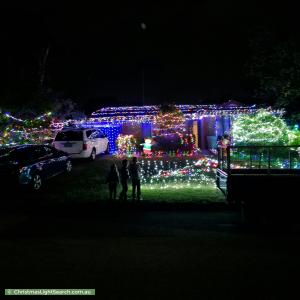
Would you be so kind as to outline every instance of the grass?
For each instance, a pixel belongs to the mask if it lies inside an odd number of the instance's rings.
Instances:
[[[143,199],[150,201],[154,201],[177,202],[204,202],[202,203],[209,202],[224,202],[224,197],[216,187],[212,186],[204,186],[201,188],[192,188],[166,189],[161,189],[159,188],[155,189],[151,189],[147,188],[143,189]]]
[[[42,193],[40,194],[44,202],[51,202],[66,203],[75,202],[79,203],[86,202],[96,202],[100,203],[107,200],[108,196],[108,188],[105,182],[106,175],[113,161],[120,167],[120,160],[110,156],[104,156],[98,158],[95,162],[75,161],[72,173],[68,175],[64,174],[56,177],[50,180],[46,183]],[[223,202],[224,198],[221,192],[216,188],[214,184],[192,184],[188,185],[180,185],[180,189],[175,185],[166,188],[158,184],[151,185],[147,184],[142,184],[142,194],[143,202],[166,202],[170,203],[175,202],[207,203],[208,202]],[[131,189],[129,182],[129,189],[128,193],[130,201]],[[118,192],[122,189],[119,185]]]

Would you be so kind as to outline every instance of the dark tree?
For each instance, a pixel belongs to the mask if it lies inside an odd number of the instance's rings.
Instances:
[[[252,51],[252,56],[247,65],[248,74],[255,82],[257,88],[255,92],[257,97],[263,98],[268,102],[276,107],[285,108],[289,116],[298,119],[300,116],[300,106],[299,102],[300,98],[300,51],[299,46],[295,40],[291,37],[275,36],[268,32],[264,31],[252,38],[250,44]]]

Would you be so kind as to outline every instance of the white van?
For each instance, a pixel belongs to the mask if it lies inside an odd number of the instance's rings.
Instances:
[[[94,161],[97,154],[104,153],[109,153],[109,141],[105,136],[100,130],[91,128],[86,129],[78,129],[64,129],[58,132],[53,142],[54,147],[59,150],[69,153],[72,158],[88,158]]]

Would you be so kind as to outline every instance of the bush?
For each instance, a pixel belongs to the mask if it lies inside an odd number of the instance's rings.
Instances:
[[[232,133],[233,141],[234,145],[241,146],[257,146],[280,145],[288,145],[291,143],[295,143],[295,136],[294,131],[291,130],[283,119],[279,116],[274,115],[269,111],[264,109],[260,109],[255,115],[243,115],[239,116],[234,120],[232,128]]]

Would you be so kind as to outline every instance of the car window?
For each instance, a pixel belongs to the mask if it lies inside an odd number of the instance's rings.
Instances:
[[[44,147],[40,146],[36,147],[33,147],[32,154],[32,158],[35,159],[40,159],[46,156],[47,153],[46,152]]]
[[[57,151],[56,152],[55,148],[46,147],[45,145],[44,150],[45,148],[45,154],[48,155],[52,155],[56,153]]]
[[[98,132],[97,136],[98,134],[98,138],[105,138],[105,136],[103,132],[99,131]]]
[[[90,138],[103,138],[106,136],[99,130],[94,130],[94,131],[91,136]]]
[[[22,148],[19,148],[14,150],[11,154],[11,159],[22,162],[32,161],[32,160],[36,159],[39,154],[36,152],[35,147],[26,147]]]
[[[87,130],[86,133],[87,138],[94,138],[92,137],[90,136],[92,135],[94,131],[92,130]]]
[[[90,137],[92,139],[99,138],[99,132],[96,130],[94,130]]]
[[[82,141],[83,139],[83,132],[78,130],[72,130],[68,131],[64,131],[58,132],[58,134],[56,136],[55,141]]]
[[[13,153],[14,149],[8,148],[0,148],[0,157],[9,156],[12,151]]]

